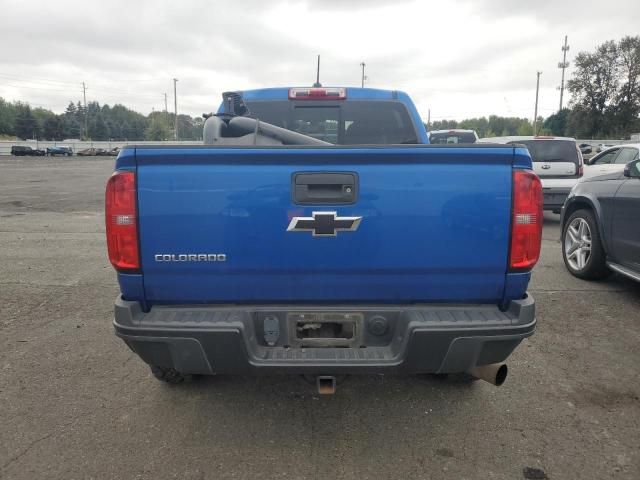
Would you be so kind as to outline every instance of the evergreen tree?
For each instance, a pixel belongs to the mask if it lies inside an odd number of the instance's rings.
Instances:
[[[68,116],[72,116],[75,117],[77,113],[77,109],[76,105],[72,102],[70,102],[65,111],[64,115],[70,117]]]
[[[557,113],[553,114],[546,119],[543,125],[545,129],[549,130],[552,135],[559,136],[566,136],[568,117],[569,119],[570,109],[564,108]]]
[[[15,105],[6,101],[0,97],[0,135],[12,136],[15,135],[15,124],[16,110]]]
[[[16,103],[16,110],[15,125],[14,129],[16,136],[22,139],[26,139],[37,138],[39,132],[38,131],[37,123],[29,105],[22,103]]]
[[[63,122],[63,129],[64,133],[63,137],[66,139],[80,139],[81,135],[81,124],[77,121],[76,115],[65,115]]]
[[[98,113],[97,115],[93,116],[90,115],[89,128],[89,139],[100,141],[109,140],[110,136],[109,130],[101,114]]]
[[[171,133],[165,121],[161,120],[157,115],[152,118],[149,126],[145,132],[145,140],[158,141],[166,140],[170,138]]]
[[[44,139],[49,140],[53,140],[58,141],[64,139],[64,126],[62,116],[55,116],[55,115],[48,118],[44,121],[43,128],[43,135]]]

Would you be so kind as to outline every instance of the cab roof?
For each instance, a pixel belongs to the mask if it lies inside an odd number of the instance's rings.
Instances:
[[[346,100],[396,100],[409,101],[408,95],[404,92],[396,90],[389,90],[369,88],[347,87],[323,86],[322,88],[344,88],[346,91]],[[245,101],[289,100],[289,90],[292,88],[311,88],[309,87],[276,87],[274,88],[266,88],[240,91],[238,92]]]

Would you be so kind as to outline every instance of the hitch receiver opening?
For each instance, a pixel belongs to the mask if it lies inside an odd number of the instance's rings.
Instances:
[[[317,388],[319,394],[324,395],[331,395],[335,393],[336,389],[336,376],[318,376],[316,379]]]

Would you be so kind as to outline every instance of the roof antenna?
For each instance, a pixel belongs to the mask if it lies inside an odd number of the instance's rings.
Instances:
[[[320,56],[318,53],[317,58],[317,76],[316,81],[313,85],[314,88],[317,88],[322,87],[321,83],[319,82],[320,68]]]

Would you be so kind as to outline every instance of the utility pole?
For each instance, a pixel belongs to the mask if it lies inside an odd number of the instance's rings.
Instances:
[[[85,82],[82,83],[83,89],[84,109],[84,125],[85,137],[88,137],[88,115],[86,99],[86,86]]]
[[[564,45],[562,46],[563,56],[563,61],[558,64],[558,68],[562,69],[562,74],[561,85],[559,88],[560,92],[559,111],[562,111],[563,99],[564,84],[565,74],[565,69],[569,67],[569,62],[566,61],[567,50],[568,51],[570,47],[567,43],[568,37],[565,35]]]
[[[178,126],[177,105],[177,83],[178,79],[174,78],[173,77],[174,87],[174,111],[175,115],[174,124],[174,139],[178,141]]]
[[[318,88],[322,86],[319,81],[320,69],[320,56],[318,53],[317,58],[317,74],[316,81],[313,85],[314,88]]]
[[[165,107],[164,110],[165,122],[168,128],[169,126],[168,113],[167,94],[165,91],[164,96],[164,103]]]
[[[537,135],[538,131],[537,130],[537,121],[538,103],[539,89],[539,85],[540,75],[543,73],[540,71],[537,72],[536,93],[535,105],[534,120],[533,128],[534,130],[534,135]]]
[[[363,62],[361,62],[360,65],[362,70],[361,79],[361,88],[364,88],[364,83],[366,78],[365,73],[365,68],[366,64]]]
[[[427,128],[430,129],[430,107],[428,110],[427,124]]]

